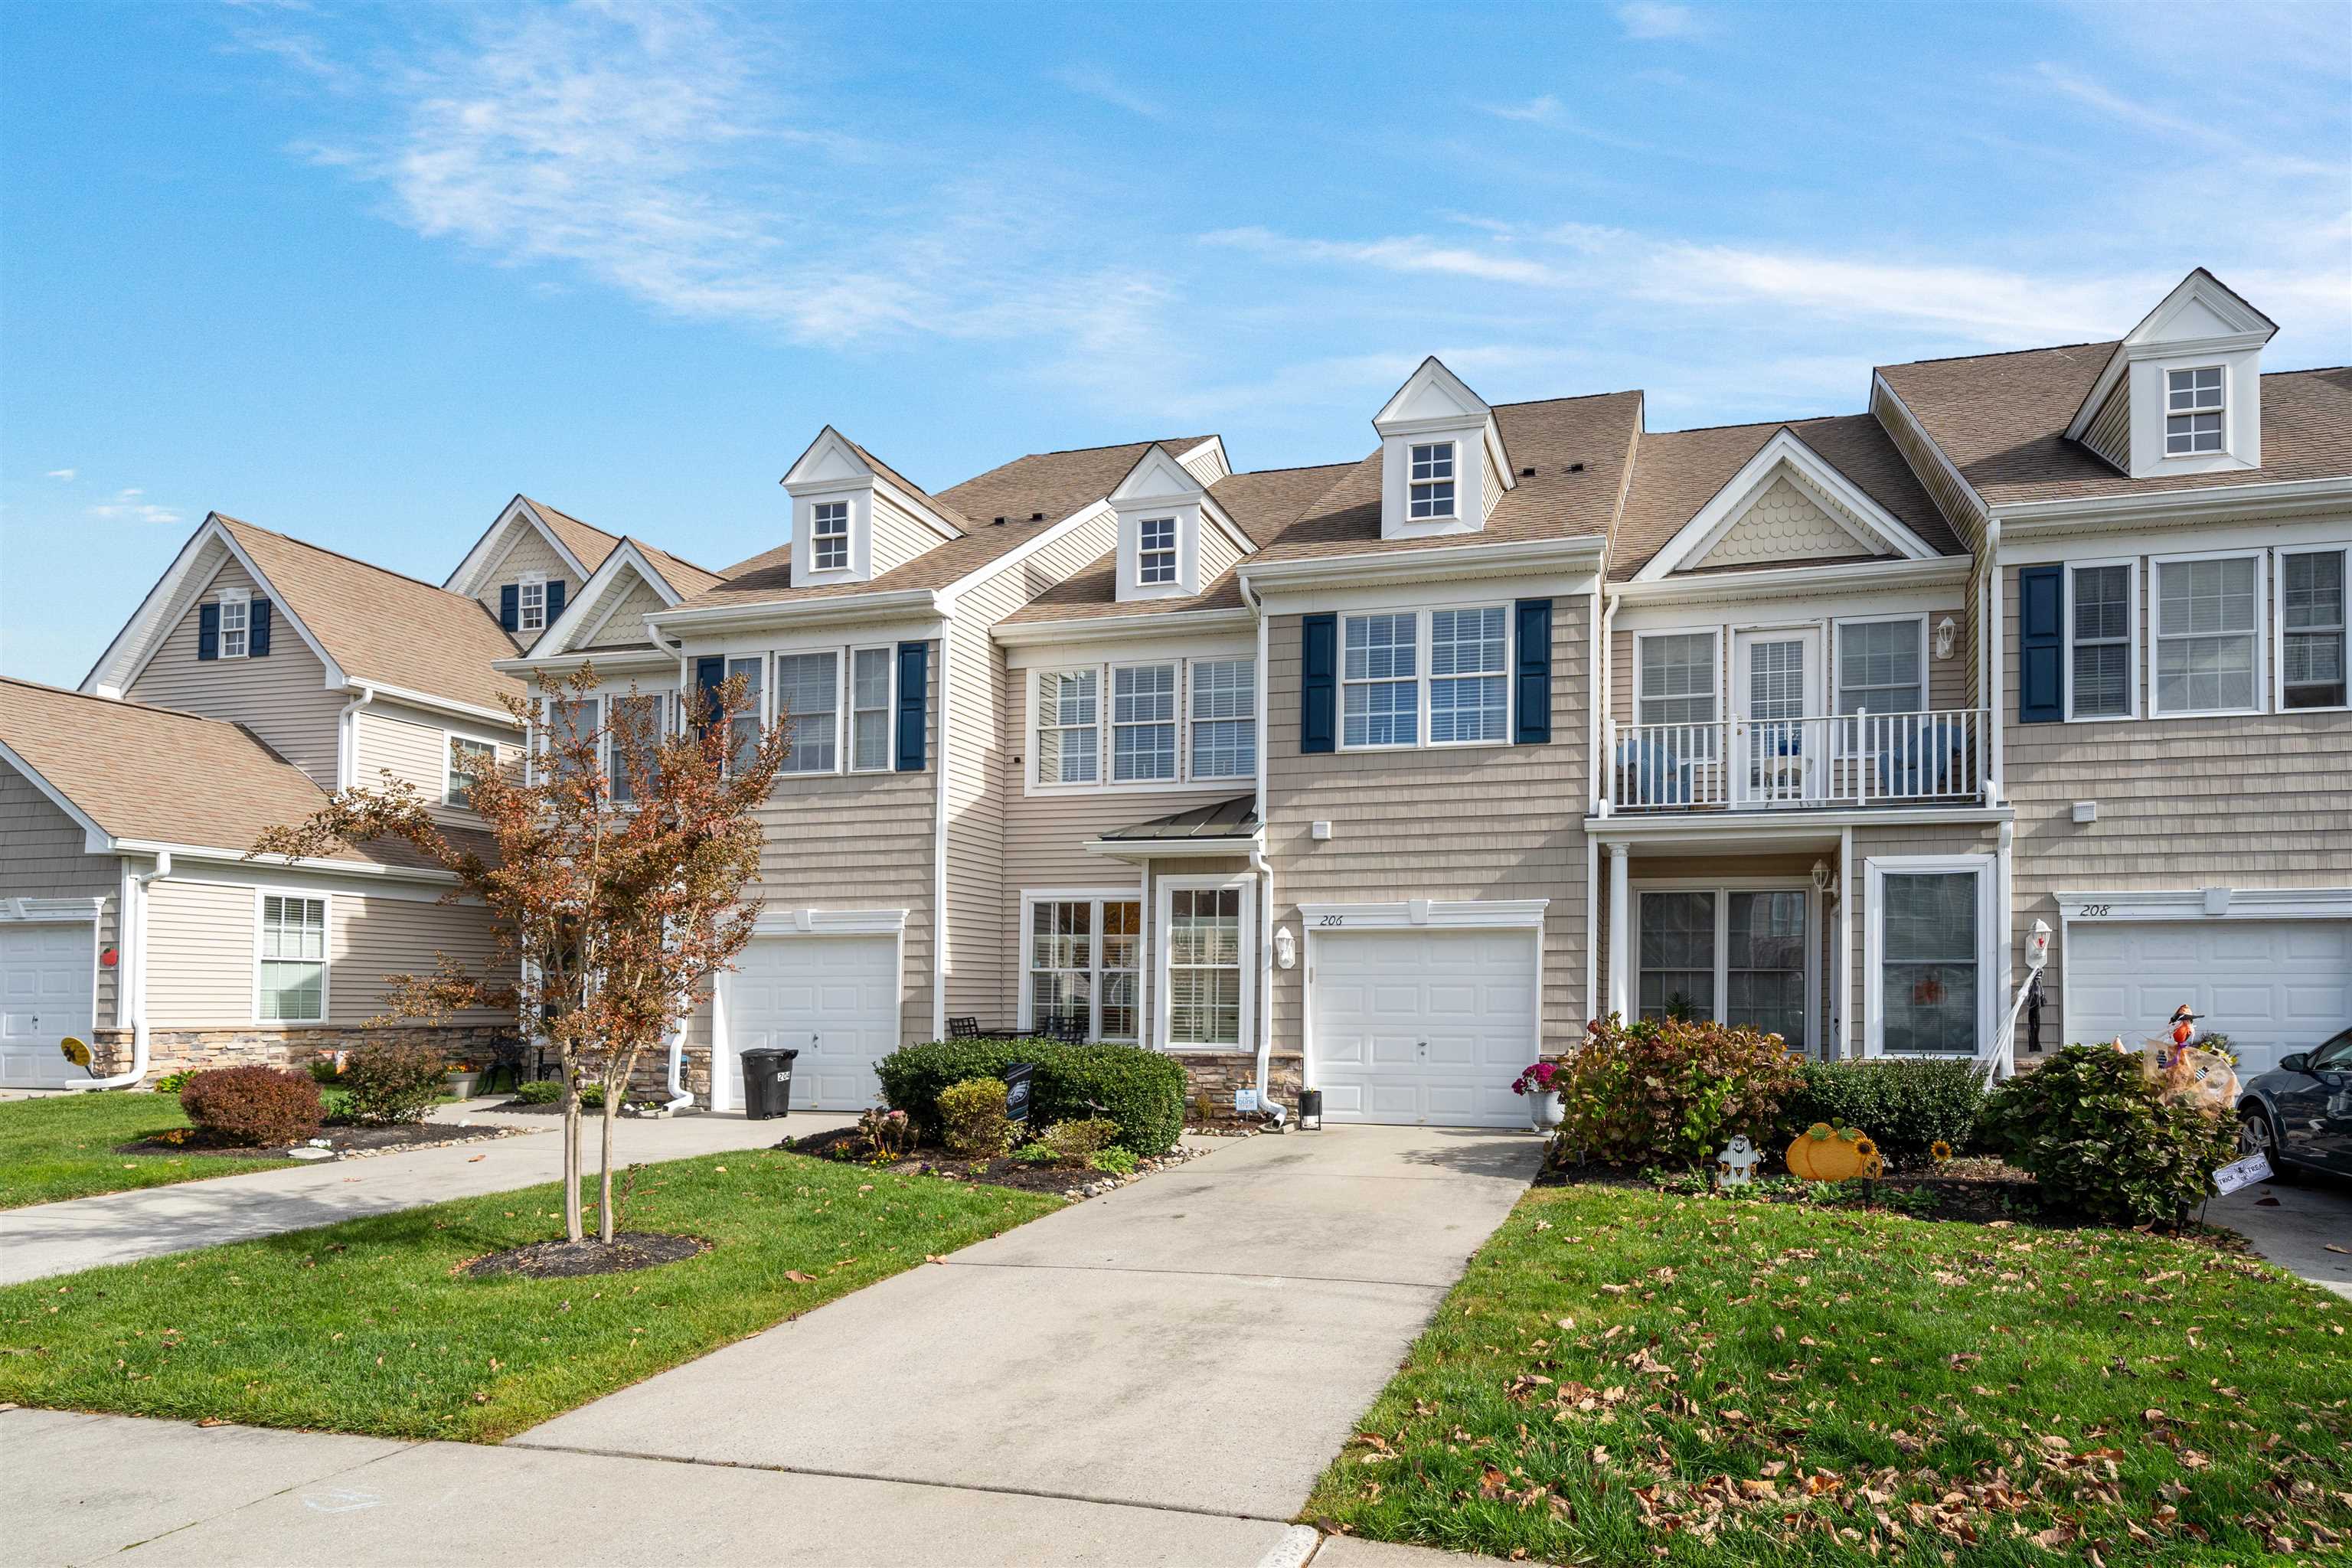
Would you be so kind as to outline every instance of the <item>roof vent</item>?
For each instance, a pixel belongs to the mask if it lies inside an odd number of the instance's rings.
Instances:
[[[1000,515],[993,518],[992,526],[1003,526],[1007,521],[1004,516]]]
[[[1030,521],[1044,521],[1045,515],[1042,511],[1035,511],[1031,514]]]
[[[1566,471],[1572,474],[1584,471],[1585,464],[1580,461],[1569,465]]]
[[[1532,478],[1536,476],[1537,469],[1532,467],[1524,467],[1519,471],[1519,478]]]

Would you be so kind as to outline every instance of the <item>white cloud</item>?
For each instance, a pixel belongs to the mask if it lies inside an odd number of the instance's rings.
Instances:
[[[1654,0],[1636,0],[1618,6],[1615,12],[1627,37],[1637,39],[1651,40],[1693,39],[1703,36],[1707,29],[1706,22],[1687,5],[1657,3]]]
[[[1488,113],[1503,119],[1537,123],[1553,123],[1560,120],[1564,112],[1562,104],[1556,95],[1544,94],[1520,104],[1489,105],[1484,106]]]
[[[64,468],[47,471],[46,477],[58,480],[69,482],[77,478],[78,470],[72,468]]]
[[[136,487],[119,489],[110,502],[85,508],[87,516],[102,521],[131,521],[157,524],[168,524],[182,521],[182,514],[168,508],[139,500],[146,492]]]
[[[1127,88],[1104,68],[1088,66],[1070,66],[1050,72],[1048,77],[1068,89],[1146,118],[1157,120],[1166,117],[1167,110],[1163,103]]]

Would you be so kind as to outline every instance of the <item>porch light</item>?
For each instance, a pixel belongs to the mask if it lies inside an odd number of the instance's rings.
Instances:
[[[1817,858],[1811,868],[1811,879],[1817,891],[1826,895],[1831,892],[1834,873],[1825,858]]]
[[[1934,631],[1934,658],[1938,661],[1949,660],[1953,655],[1956,642],[1957,626],[1952,616],[1946,615],[1937,625]]]
[[[1297,1126],[1299,1131],[1321,1131],[1323,1127],[1323,1091],[1303,1088],[1298,1096],[1297,1110]]]

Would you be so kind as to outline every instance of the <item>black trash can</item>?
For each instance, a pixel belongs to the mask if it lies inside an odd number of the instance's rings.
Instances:
[[[755,1120],[785,1115],[790,1109],[793,1066],[798,1054],[797,1049],[760,1046],[740,1052],[746,1118]]]

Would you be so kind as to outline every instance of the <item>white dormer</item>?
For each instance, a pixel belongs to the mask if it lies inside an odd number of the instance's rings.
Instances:
[[[1515,480],[1500,435],[1489,406],[1433,356],[1427,358],[1373,419],[1382,440],[1381,535],[1385,540],[1477,531]]]
[[[2260,352],[2277,329],[2273,321],[2201,268],[2192,272],[2121,341],[2065,432],[2135,479],[2253,468],[2261,466]]]
[[[795,586],[870,582],[942,542],[960,537],[960,530],[934,510],[927,496],[906,487],[828,425],[781,481],[792,500],[792,581]]]
[[[1199,461],[1184,462],[1162,445],[1154,444],[1143,455],[1107,499],[1117,521],[1116,598],[1121,602],[1195,596],[1227,564],[1255,547],[1210,495],[1195,472]]]

